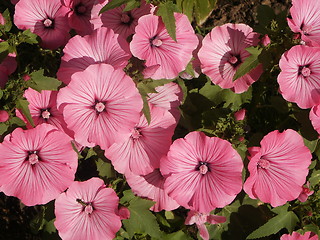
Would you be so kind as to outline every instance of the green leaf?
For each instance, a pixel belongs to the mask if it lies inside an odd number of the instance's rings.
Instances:
[[[2,14],[2,15],[5,20],[5,25],[0,27],[2,29],[6,32],[9,32],[10,31],[12,27],[12,23],[10,13],[8,9],[6,9]]]
[[[3,96],[3,92],[0,88],[0,100]]]
[[[130,218],[122,221],[131,239],[135,233],[144,233],[148,234],[152,237],[160,239],[161,235],[161,232],[155,216],[150,212],[149,208],[154,205],[155,202],[137,197],[132,197],[132,193],[125,191],[124,194],[124,198],[131,198],[131,200],[129,200],[129,204],[128,208],[130,212]],[[126,197],[127,193],[130,197]]]
[[[87,153],[87,154],[85,158],[85,160],[91,158],[93,156],[97,156],[97,154],[93,148],[90,148]]]
[[[125,9],[124,7],[123,12],[129,11],[135,8],[141,7],[140,6],[140,1],[134,0],[129,0],[126,4]]]
[[[9,49],[10,47],[8,42],[6,41],[2,41],[4,42],[0,42],[0,63],[7,57],[9,53]]]
[[[147,92],[143,89],[138,87],[139,92],[143,101],[143,107],[142,111],[148,123],[148,125],[150,124],[151,120],[151,116],[149,104],[147,98]]]
[[[39,36],[31,32],[30,29],[26,29],[28,30],[23,31],[20,39],[21,42],[25,42],[31,44],[37,44],[39,41]]]
[[[192,22],[193,20],[194,1],[186,0],[177,0],[176,3],[179,10],[188,17],[189,21]]]
[[[9,121],[10,125],[25,126],[25,122],[21,119],[18,117],[12,117]]]
[[[104,12],[115,8],[121,6],[121,5],[126,3],[128,1],[126,0],[113,0],[111,1],[104,6],[100,11],[99,14],[100,14]]]
[[[191,240],[192,238],[184,233],[181,229],[180,231],[165,235],[160,239],[167,240]]]
[[[233,77],[233,81],[234,81],[248,73],[253,69],[257,67],[259,64],[260,63],[258,58],[261,53],[263,49],[264,48],[254,47],[248,47],[250,48],[246,48],[246,49],[251,55],[247,58],[245,60],[239,67]]]
[[[99,172],[99,176],[102,177],[112,178],[115,177],[114,171],[112,166],[111,163],[106,162],[99,158],[100,159],[96,160],[97,171]]]
[[[169,34],[171,38],[175,41],[177,41],[176,38],[176,27],[174,13],[178,11],[177,6],[171,1],[167,1],[169,2],[161,3],[158,7],[158,9],[156,15],[161,17]]]
[[[165,215],[166,219],[170,220],[168,219],[174,219],[174,215],[172,211],[165,211]]]
[[[41,69],[30,74],[31,78],[32,81],[29,81],[27,82],[29,86],[39,92],[41,92],[41,90],[58,90],[58,87],[63,83],[55,78],[44,76],[44,71],[45,70]]]
[[[28,108],[29,102],[27,100],[23,99],[18,99],[16,103],[16,108],[20,110],[21,110],[22,114],[26,117],[27,121],[34,127],[35,126],[32,118],[30,113],[29,106]]]
[[[182,90],[183,96],[182,103],[183,105],[185,101],[188,93],[188,91],[183,79],[179,78],[178,77],[177,82],[178,84]]]
[[[288,212],[282,211],[280,214],[270,219],[268,222],[257,229],[248,236],[247,239],[253,239],[265,237],[274,234],[278,232],[283,228],[286,228],[289,232],[293,231],[299,219],[294,212],[290,211]]]
[[[195,0],[194,3],[195,4],[194,6],[195,18],[198,25],[201,26],[207,19],[211,14],[215,6],[217,1],[215,0]],[[191,1],[189,0],[184,0],[187,1]]]
[[[303,140],[305,145],[305,147],[306,145],[312,154],[315,150],[318,142],[318,139],[310,141],[305,138],[303,138]]]
[[[0,124],[0,135],[1,135],[6,132],[9,126],[9,125],[6,124],[2,122]]]
[[[310,186],[312,187],[320,183],[320,170],[314,170],[312,173],[312,174],[308,181],[310,182]]]
[[[57,231],[54,225],[55,218],[47,222],[46,223],[43,229],[44,229],[44,231],[49,233],[50,234],[55,233]]]

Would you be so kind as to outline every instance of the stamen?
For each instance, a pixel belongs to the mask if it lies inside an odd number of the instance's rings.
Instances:
[[[44,119],[49,119],[50,115],[51,115],[49,111],[47,110],[46,110],[42,112],[41,115]]]
[[[37,163],[39,158],[38,159],[38,155],[35,153],[33,153],[29,155],[28,159],[30,164],[33,165]]]
[[[141,134],[141,130],[139,128],[135,127],[134,128],[131,133],[131,137],[134,139],[139,139],[142,135]]]
[[[127,13],[122,13],[121,18],[121,22],[124,23],[129,23],[131,19],[130,16],[129,17]]]
[[[162,45],[162,41],[160,39],[156,38],[152,40],[152,45],[158,47],[160,47]]]
[[[46,28],[52,28],[53,26],[53,21],[51,19],[47,18],[48,19],[45,19],[43,23]]]
[[[96,103],[95,108],[96,111],[100,113],[104,111],[105,109],[105,104],[101,102],[97,102],[99,103]]]
[[[260,159],[258,162],[258,168],[269,169],[270,165],[270,162],[269,161],[264,159]]]

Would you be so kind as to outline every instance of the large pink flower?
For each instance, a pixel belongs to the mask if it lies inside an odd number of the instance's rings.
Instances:
[[[58,109],[62,111],[65,120],[69,129],[73,130],[75,134],[74,136],[76,141],[85,146],[100,145],[102,149],[107,149],[114,141],[115,136],[121,133],[129,133],[134,126],[139,121],[140,113],[142,106],[142,99],[133,81],[120,69],[116,70],[110,65],[101,63],[92,65],[82,72],[75,73],[72,77],[70,84],[64,88],[60,89],[57,99]]]
[[[57,74],[58,79],[62,81],[67,84],[70,82],[72,74],[76,72],[82,71],[86,69],[89,65],[96,63],[106,63],[111,65],[115,68],[123,68],[127,65],[128,61],[131,56],[128,44],[123,38],[116,34],[110,29],[104,28],[99,28],[90,35],[82,37],[78,35],[69,40],[67,44],[64,49],[64,54],[61,59],[61,64],[59,70]]]
[[[237,93],[241,93],[247,90],[252,83],[258,80],[262,72],[262,66],[260,65],[245,75],[234,81],[233,78],[238,68],[251,54],[244,49],[257,45],[259,41],[259,34],[252,31],[252,28],[244,24],[234,24],[228,23],[221,26],[215,27],[210,33],[206,35],[202,42],[202,46],[198,54],[201,64],[201,68],[203,73],[210,77],[211,81],[223,88],[230,89]]]
[[[126,6],[126,3],[116,8],[107,11],[101,14],[98,18],[94,18],[91,22],[95,24],[95,29],[101,27],[101,26],[109,28],[114,30],[114,32],[126,38],[131,35],[135,33],[135,27],[137,26],[139,18],[144,15],[150,14],[151,10],[151,5],[147,3],[143,0],[139,8],[135,8],[129,11],[123,11]],[[92,10],[97,12],[102,9],[98,5]]]
[[[84,182],[74,182],[67,191],[61,194],[55,201],[55,211],[56,219],[54,224],[58,231],[60,237],[65,240],[107,240],[115,238],[115,234],[121,228],[121,221],[119,216],[117,215],[119,199],[113,189],[106,187],[101,179],[97,178],[92,178]]]
[[[54,199],[69,186],[73,182],[78,162],[77,154],[73,149],[71,143],[71,138],[51,125],[47,124],[42,124],[33,129],[23,130],[20,128],[14,130],[11,134],[6,136],[5,140],[0,145],[0,149],[1,155],[0,160],[0,183],[1,189],[6,195],[18,197],[25,205],[32,206],[30,205],[44,204]]]
[[[191,132],[183,139],[177,139],[171,146],[166,158],[161,160],[160,170],[164,176],[169,175],[166,179],[164,187],[166,192],[181,205],[187,208],[203,213],[208,213],[216,208],[221,208],[232,202],[235,197],[242,190],[242,171],[243,165],[242,160],[238,153],[234,150],[229,142],[216,137],[207,137],[203,132]]]
[[[311,47],[299,45],[293,47],[289,50],[284,53],[281,58],[279,64],[281,71],[277,79],[279,84],[280,90],[282,95],[287,101],[294,102],[301,108],[309,108],[315,105],[320,104],[320,67],[319,69],[320,61],[320,48],[316,47]]]
[[[41,45],[42,47],[51,49],[55,49],[65,44],[69,38],[69,32],[70,28],[67,22],[67,16],[66,16],[68,9],[62,6],[60,0],[20,0],[15,6],[14,22],[17,27],[24,30],[29,29],[34,33],[40,36],[42,40]]]
[[[296,33],[301,33],[301,39],[308,44],[315,46],[320,46],[320,2],[317,0],[292,0],[292,6],[290,9],[291,19],[288,18],[288,24],[292,31]]]
[[[296,232],[292,232],[292,234],[283,234],[280,239],[281,240],[318,240],[318,236],[311,232],[307,232],[302,235],[300,233]]]
[[[84,35],[89,34],[93,31],[93,24],[90,23],[91,15],[91,11],[96,2],[96,0],[61,0],[63,5],[69,8],[68,17],[68,19],[70,27],[76,30],[78,34]]]
[[[142,114],[139,121],[131,128],[131,132],[120,135],[118,135],[115,143],[108,149],[105,152],[106,157],[110,159],[116,170],[121,173],[125,173],[129,171],[138,174],[146,175],[151,172],[156,168],[159,168],[159,162],[162,156],[166,154],[169,149],[176,124],[175,118],[167,111],[161,108],[154,107],[150,108],[151,116],[151,121],[149,125],[144,115]]]
[[[151,14],[143,16],[139,19],[138,24],[135,30],[136,31],[130,44],[131,51],[134,56],[142,60],[146,60],[145,65],[149,68],[154,68],[152,74],[148,74],[148,77],[155,79],[163,79],[161,78],[172,79],[177,77],[180,72],[184,70],[191,59],[193,50],[198,46],[198,39],[186,15],[178,13],[174,13],[176,24],[176,36],[177,42],[174,41],[169,35],[160,17]]]
[[[282,205],[289,201],[296,199],[300,194],[309,171],[308,166],[310,165],[312,156],[308,148],[304,145],[302,137],[296,132],[294,130],[288,129],[281,133],[277,130],[270,133],[264,137],[260,143],[261,147],[253,147],[248,149],[251,156],[248,157],[250,161],[248,167],[250,174],[244,185],[245,192],[253,199],[258,198],[263,202],[269,203],[274,207]]]
[[[146,197],[156,202],[150,209],[151,210],[157,212],[163,210],[170,211],[175,209],[179,207],[178,203],[170,197],[168,195],[164,190],[164,183],[165,179],[160,172],[159,169],[155,169],[154,171],[144,176],[137,175],[130,172],[125,174],[127,182],[135,194],[142,197]]]
[[[28,105],[34,124],[37,125],[44,123],[51,124],[56,127],[60,130],[63,131],[72,137],[74,133],[68,129],[66,124],[61,113],[58,111],[56,102],[58,91],[54,91],[42,90],[40,93],[30,88],[25,91],[24,96],[28,101],[30,105]],[[32,128],[31,124],[27,120],[22,114],[20,110],[16,110],[16,115],[26,122],[28,128]]]

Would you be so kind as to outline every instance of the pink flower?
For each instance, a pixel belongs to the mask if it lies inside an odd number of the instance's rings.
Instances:
[[[281,93],[284,99],[291,102],[295,102],[301,108],[309,108],[315,105],[320,104],[320,72],[319,66],[320,62],[320,48],[298,45],[293,47],[289,50],[284,53],[281,58],[279,64],[281,71],[278,77],[278,81]]]
[[[269,36],[267,35],[269,34],[266,34],[262,37],[261,42],[263,46],[268,46],[271,42],[271,40]]]
[[[290,7],[290,12],[292,19],[287,18],[288,24],[292,31],[296,33],[301,33],[301,39],[305,42],[311,45],[315,46],[320,45],[320,4],[318,0],[293,0],[291,9]]]
[[[0,145],[1,158],[0,165],[0,183],[1,189],[6,195],[18,197],[25,205],[30,206],[40,204],[44,204],[54,199],[69,186],[73,182],[78,162],[77,154],[73,149],[71,145],[71,138],[51,125],[47,124],[42,124],[33,129],[23,130],[20,128],[15,129],[11,134],[6,136],[4,141]]]
[[[96,2],[96,0],[61,0],[63,5],[70,9],[68,13],[68,18],[69,26],[74,29],[75,29],[77,33],[81,35],[85,35],[90,34],[93,30],[93,24],[90,23],[91,15],[91,11]]]
[[[142,1],[139,8],[135,8],[129,11],[123,11],[126,6],[126,3],[116,8],[107,11],[103,13],[93,20],[91,21],[95,24],[95,29],[101,27],[101,26],[113,29],[114,32],[120,35],[125,38],[135,33],[135,27],[137,26],[139,18],[144,15],[150,14],[151,9],[151,5],[146,3],[145,1]],[[94,11],[99,12],[102,7],[95,7]]]
[[[130,212],[128,208],[123,206],[121,206],[118,210],[117,216],[118,215],[122,221],[124,219],[129,219],[130,217]]]
[[[182,139],[176,139],[171,146],[166,158],[161,160],[160,170],[163,175],[167,177],[164,186],[166,192],[181,205],[187,208],[203,213],[208,213],[216,208],[221,208],[232,202],[236,196],[242,189],[242,171],[243,165],[242,160],[238,153],[233,149],[230,143],[222,139],[215,137],[207,137],[203,132],[191,132]]]
[[[252,28],[244,24],[234,24],[228,23],[221,26],[215,27],[210,33],[206,35],[202,42],[202,47],[199,51],[198,56],[200,60],[203,73],[210,77],[211,81],[215,84],[219,85],[222,88],[230,89],[236,93],[241,93],[246,91],[253,82],[257,81],[262,73],[262,66],[260,65],[245,75],[234,81],[233,78],[238,68],[251,54],[244,49],[252,46],[256,46],[259,42],[259,34],[252,31]]]
[[[148,96],[148,102],[154,106],[159,107],[160,107],[167,110],[174,116],[178,123],[180,117],[180,113],[179,106],[180,106],[182,101],[183,95],[182,91],[178,84],[171,82],[171,83],[164,84],[166,85],[156,87],[155,89],[158,93],[149,93]]]
[[[114,138],[121,133],[125,133],[130,134],[130,131],[139,120],[140,114],[142,107],[142,99],[132,79],[121,70],[116,70],[110,65],[104,63],[91,65],[82,72],[75,73],[71,78],[69,85],[59,91],[57,99],[58,108],[62,113],[69,129],[75,132],[74,136],[76,141],[85,146],[92,146],[98,144],[103,149],[107,149],[114,142]]]
[[[191,209],[188,213],[188,215],[185,221],[185,224],[188,225],[196,224],[199,231],[200,236],[205,240],[209,240],[209,234],[207,229],[205,225],[206,222],[213,224],[224,223],[226,220],[226,218],[222,216],[215,215],[200,213],[196,211],[192,210]]]
[[[292,232],[292,234],[291,235],[287,234],[283,234],[280,239],[281,240],[318,240],[318,236],[311,232],[307,232],[302,235],[300,233],[296,232]]]
[[[309,116],[310,119],[313,127],[318,133],[320,136],[320,105],[315,105],[317,106],[313,106],[310,111]]]
[[[310,188],[310,183],[308,182],[304,185],[306,186],[302,186],[302,190],[299,196],[298,195],[298,200],[302,202],[305,202],[309,196],[311,196],[314,192],[315,191],[311,191]]]
[[[65,240],[99,240],[103,239],[110,240],[114,238],[121,225],[120,217],[117,215],[119,199],[113,189],[106,187],[101,179],[97,178],[92,178],[83,182],[74,182],[67,191],[61,194],[55,201],[55,211],[56,219],[54,224],[58,231],[60,237]]]
[[[0,25],[5,25],[5,20],[2,14],[0,12]]]
[[[245,119],[246,113],[246,109],[240,109],[240,110],[234,113],[234,116],[237,121],[240,121]]]
[[[64,45],[69,39],[69,32],[70,28],[68,24],[66,24],[67,20],[66,14],[68,9],[62,6],[60,0],[20,0],[15,6],[14,22],[17,27],[22,30],[29,29],[34,33],[40,36],[42,40],[41,46],[45,48],[54,49]]]
[[[117,136],[116,142],[111,147],[105,151],[105,156],[112,161],[113,166],[118,172],[123,173],[132,172],[136,174],[140,174],[145,175],[151,172],[156,168],[159,168],[159,162],[162,156],[166,154],[169,149],[176,124],[175,118],[166,110],[154,107],[150,108],[151,116],[151,121],[149,125],[144,115],[142,114],[139,121],[131,128],[131,132],[125,133]]]
[[[5,121],[9,120],[9,116],[8,112],[4,110],[0,110],[0,122],[7,122]]]
[[[15,53],[9,53],[0,64],[0,88],[4,88],[8,80],[8,76],[14,72],[15,72],[16,68],[17,68],[16,55]],[[4,41],[0,39],[0,43]]]
[[[179,207],[178,203],[170,197],[168,195],[164,190],[164,183],[165,179],[160,172],[159,169],[155,169],[154,171],[144,176],[137,175],[129,172],[125,174],[127,182],[135,194],[141,197],[146,197],[156,202],[150,209],[151,210],[157,212],[163,210],[170,211],[175,209]]]
[[[146,60],[145,65],[147,67],[151,67],[159,65],[149,77],[156,79],[163,79],[161,78],[172,79],[177,77],[180,72],[184,70],[191,59],[193,50],[197,47],[198,39],[186,15],[178,13],[174,13],[176,24],[176,36],[177,42],[174,41],[169,35],[160,17],[151,14],[143,16],[139,19],[136,31],[130,44],[131,51],[134,56],[142,60]]]
[[[309,171],[308,166],[310,165],[312,156],[308,148],[304,145],[302,137],[296,132],[294,130],[288,129],[281,133],[277,130],[269,133],[264,137],[260,143],[261,147],[252,147],[248,149],[251,156],[248,157],[250,161],[248,167],[250,175],[244,184],[244,191],[253,199],[259,198],[262,202],[269,203],[274,207],[282,205],[289,201],[296,199],[301,192],[301,189],[306,180]]]
[[[51,124],[56,127],[60,130],[63,131],[70,136],[73,137],[73,132],[68,129],[61,112],[58,111],[56,102],[57,98],[58,91],[54,91],[42,90],[40,93],[35,90],[29,88],[25,90],[24,97],[28,100],[29,104],[28,106],[35,126],[40,124],[45,123]],[[24,116],[20,111],[21,110],[16,110],[16,115],[20,118],[26,123],[28,128],[32,128],[31,124],[27,120]]]
[[[67,44],[64,49],[64,54],[61,59],[61,64],[59,70],[57,74],[58,79],[62,81],[66,84],[70,82],[72,74],[85,70],[89,65],[96,63],[106,63],[111,65],[116,69],[120,68],[124,68],[127,64],[131,56],[128,44],[123,38],[116,34],[112,30],[105,28],[99,28],[90,35],[84,36],[85,37],[77,36],[73,37]]]

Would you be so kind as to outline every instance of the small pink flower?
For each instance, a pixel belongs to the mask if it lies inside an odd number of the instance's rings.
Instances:
[[[238,68],[251,54],[245,50],[249,47],[256,46],[259,42],[259,34],[252,31],[252,28],[244,24],[234,24],[228,23],[221,26],[215,27],[210,33],[206,35],[202,42],[202,46],[198,54],[201,64],[201,68],[203,73],[210,77],[211,81],[215,84],[219,85],[222,88],[230,89],[236,93],[241,93],[246,91],[252,83],[258,80],[263,71],[261,64],[245,75],[234,81],[233,78]]]
[[[269,34],[266,34],[262,37],[261,42],[263,46],[268,46],[271,42],[271,40],[269,36],[267,35]]]
[[[78,158],[76,153],[71,146],[71,138],[51,125],[47,124],[41,124],[35,128],[27,130],[23,130],[20,128],[15,129],[12,133],[6,136],[4,140],[0,145],[1,158],[0,165],[0,183],[1,189],[6,195],[18,197],[25,205],[30,206],[40,204],[45,204],[54,199],[69,186],[73,182],[78,163]]]
[[[24,97],[28,100],[29,104],[28,106],[30,111],[31,116],[35,125],[40,125],[38,124],[46,123],[51,124],[67,134],[73,138],[73,132],[68,129],[63,117],[62,113],[58,111],[56,102],[57,98],[58,91],[41,90],[41,94],[35,90],[29,88],[25,90]],[[20,118],[26,123],[28,128],[32,128],[31,124],[27,120],[24,116],[20,111],[21,110],[16,110],[16,115]]]
[[[320,4],[318,0],[292,0],[292,7],[290,8],[290,12],[292,19],[288,18],[288,24],[292,31],[296,33],[301,33],[301,39],[308,44],[314,46],[319,46],[320,44]]]
[[[129,185],[135,194],[142,197],[146,197],[156,202],[150,209],[151,210],[157,212],[163,210],[170,211],[175,209],[179,207],[178,203],[170,197],[168,195],[164,190],[164,183],[165,179],[160,172],[159,169],[155,169],[154,171],[144,176],[142,175],[137,175],[130,172],[126,173],[125,175]]]
[[[0,12],[0,25],[5,25],[5,20],[2,14]]]
[[[304,185],[306,186],[302,186],[302,190],[298,198],[299,201],[304,202],[307,200],[308,196],[312,195],[314,192],[315,191],[311,191],[310,188],[310,183],[308,182]]]
[[[96,30],[90,35],[82,37],[78,35],[69,40],[63,51],[64,53],[61,59],[61,64],[57,74],[58,79],[62,81],[66,84],[70,82],[72,74],[85,70],[90,65],[97,63],[106,63],[111,65],[117,69],[123,69],[127,64],[131,56],[128,44],[123,38],[109,29],[103,27]]]
[[[304,145],[302,137],[296,132],[294,130],[288,129],[281,133],[277,130],[270,133],[264,137],[260,143],[261,147],[252,147],[248,149],[251,156],[248,157],[250,161],[248,167],[250,175],[244,184],[244,191],[253,199],[259,198],[262,202],[269,203],[274,207],[282,205],[289,201],[296,199],[301,192],[301,189],[306,180],[309,171],[308,166],[310,165],[312,156],[308,148]]]
[[[292,232],[291,236],[290,234],[283,234],[280,239],[281,240],[318,240],[318,236],[311,232],[307,232],[302,235],[300,233],[296,232]]]
[[[185,221],[185,224],[188,225],[196,224],[199,231],[200,236],[205,240],[209,240],[209,234],[207,229],[205,225],[205,223],[216,224],[220,223],[224,223],[226,220],[226,218],[222,216],[214,215],[207,213],[207,214],[196,212],[198,211],[190,210],[188,213],[188,215]]]
[[[181,205],[189,209],[204,213],[208,213],[217,208],[221,208],[232,202],[236,196],[242,189],[242,172],[243,164],[240,155],[234,150],[229,142],[216,137],[207,137],[203,132],[191,132],[182,139],[175,140],[171,146],[167,156],[161,160],[160,165],[161,172],[166,178],[164,186],[166,192]]]
[[[320,104],[320,72],[319,66],[320,62],[320,48],[316,47],[311,47],[299,45],[294,46],[283,54],[279,62],[279,64],[281,71],[277,78],[282,96],[288,101],[297,103],[300,108],[309,108],[315,105]]]
[[[0,122],[7,122],[5,121],[9,120],[9,116],[8,112],[4,110],[0,110]]]
[[[246,109],[242,109],[234,113],[234,116],[237,121],[240,121],[245,119],[246,113]]]
[[[24,81],[29,81],[31,78],[32,77],[28,74],[24,74],[22,77]]]
[[[129,11],[123,11],[126,6],[126,3],[116,8],[107,11],[98,16],[100,18],[94,18],[93,22],[95,26],[95,29],[102,26],[111,29],[116,33],[120,35],[125,38],[135,33],[135,28],[138,24],[139,18],[144,15],[150,14],[151,8],[151,4],[147,3],[143,0],[139,8],[135,8]],[[101,7],[95,7],[94,11],[100,11]]]
[[[68,24],[66,24],[67,20],[67,16],[66,16],[68,9],[62,6],[60,0],[20,0],[15,6],[14,22],[16,26],[20,29],[24,30],[29,29],[34,33],[40,36],[42,40],[41,46],[45,48],[54,49],[64,45],[69,39],[69,32],[70,28]]]
[[[97,178],[92,178],[83,182],[74,182],[67,191],[61,194],[55,201],[55,213],[56,219],[54,224],[58,231],[60,238],[67,240],[99,240],[103,239],[110,240],[114,238],[121,225],[121,220],[117,213],[118,213],[118,207],[119,199],[113,189],[106,187],[101,179]]]
[[[191,59],[193,50],[197,48],[198,40],[188,19],[185,15],[178,13],[174,13],[176,24],[176,37],[177,41],[174,41],[169,35],[160,17],[151,14],[143,16],[139,19],[138,24],[135,30],[136,31],[130,44],[131,51],[134,56],[142,60],[146,60],[145,65],[147,67],[158,66],[152,74],[148,74],[148,77],[155,79],[163,79],[161,78],[172,79],[177,77],[180,72],[184,70]]]
[[[118,210],[117,216],[118,215],[122,221],[124,219],[129,219],[130,217],[130,212],[128,208],[123,206],[121,206]]]
[[[115,142],[115,137],[121,134],[129,134],[134,126],[139,121],[140,113],[142,106],[142,99],[132,79],[128,76],[120,69],[116,70],[110,65],[102,63],[91,65],[82,72],[78,72],[72,75],[69,85],[61,89],[58,94],[57,101],[58,108],[63,114],[67,127],[75,133],[74,136],[76,141],[84,146],[91,146],[98,145],[105,150],[111,146]]]

